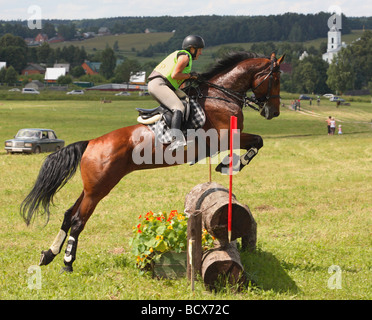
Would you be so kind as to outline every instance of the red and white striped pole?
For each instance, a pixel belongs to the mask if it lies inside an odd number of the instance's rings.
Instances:
[[[231,115],[230,120],[230,152],[229,173],[229,194],[228,215],[228,239],[230,243],[231,241],[232,227],[232,187],[233,165],[233,156],[234,136],[237,131],[237,117]]]

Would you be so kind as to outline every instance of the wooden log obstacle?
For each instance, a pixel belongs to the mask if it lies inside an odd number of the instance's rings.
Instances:
[[[239,252],[236,243],[236,238],[242,238],[242,249],[254,250],[256,246],[257,236],[257,225],[248,207],[238,202],[235,196],[232,197],[232,223],[231,242],[229,242],[227,226],[228,222],[228,216],[229,190],[221,185],[214,182],[207,182],[196,186],[186,195],[185,202],[185,212],[189,214],[188,233],[188,243],[193,244],[192,260],[193,264],[187,263],[188,271],[188,279],[195,280],[191,275],[201,274],[207,288],[214,289],[216,281],[221,277],[225,276],[228,282],[232,285],[245,283],[244,269],[242,265]],[[205,228],[210,234],[216,238],[213,249],[209,250],[202,254],[201,241],[201,227]],[[190,272],[193,266],[194,272]]]

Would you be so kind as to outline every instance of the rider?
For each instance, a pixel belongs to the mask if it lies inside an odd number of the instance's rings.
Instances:
[[[194,79],[198,77],[195,73],[191,73],[192,61],[197,59],[202,54],[202,50],[205,45],[203,38],[197,35],[188,35],[183,41],[182,46],[182,50],[178,50],[172,53],[157,65],[149,77],[148,90],[151,95],[161,104],[165,106],[173,112],[171,124],[171,129],[176,129],[180,131],[185,109],[180,97],[185,96],[179,88],[184,81],[192,78]],[[179,147],[187,145],[183,136],[173,140],[172,147],[173,150]]]

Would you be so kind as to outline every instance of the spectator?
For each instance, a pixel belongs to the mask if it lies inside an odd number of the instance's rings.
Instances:
[[[336,123],[335,118],[332,117],[331,120],[330,125],[331,135],[334,135],[336,126]]]
[[[327,121],[328,136],[329,135],[331,134],[330,123],[331,125],[331,118],[333,117],[329,116],[326,121]]]

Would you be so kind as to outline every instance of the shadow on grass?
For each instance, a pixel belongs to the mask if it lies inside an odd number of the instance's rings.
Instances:
[[[248,279],[252,281],[257,287],[265,291],[272,290],[277,293],[284,293],[297,294],[301,292],[301,291],[296,284],[286,272],[281,263],[272,253],[263,251],[259,249],[252,252],[245,251],[241,252],[241,260]]]

